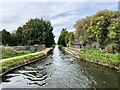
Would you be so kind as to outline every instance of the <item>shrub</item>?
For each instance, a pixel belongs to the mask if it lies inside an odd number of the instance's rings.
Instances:
[[[92,45],[87,45],[83,47],[86,48],[88,50],[92,48],[93,49],[97,48],[96,47]]]
[[[1,49],[0,55],[0,59],[8,58],[12,57],[19,56],[26,54],[32,53],[34,52],[30,50],[18,51],[17,51],[12,48],[8,46],[0,46],[0,51]]]
[[[1,54],[6,54],[15,53],[17,52],[10,47],[8,46],[0,46],[1,52]]]
[[[117,44],[111,43],[113,44],[110,44],[105,48],[108,53],[114,53],[119,52],[119,46]]]

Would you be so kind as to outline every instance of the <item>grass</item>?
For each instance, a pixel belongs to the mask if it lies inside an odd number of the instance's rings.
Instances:
[[[5,62],[0,62],[1,67],[2,65],[2,70],[3,72],[7,70],[7,69],[11,69],[10,68],[21,64],[26,62],[30,62],[31,59],[41,56],[45,55],[47,53],[41,52],[37,52],[35,53],[29,54],[17,57],[13,58],[12,58],[9,60],[3,61]]]
[[[9,58],[17,56],[19,56],[32,53],[34,52],[31,50],[24,50],[22,51],[14,51],[9,53],[1,54],[0,53],[0,58],[5,59],[5,58]]]
[[[100,61],[104,63],[106,63],[118,65],[120,62],[120,53],[113,53],[115,54],[108,53],[104,50],[97,49],[92,47],[85,47],[80,49],[80,53],[79,54],[82,59],[85,59],[86,58],[90,60],[92,59],[94,61],[98,61],[99,62]]]
[[[17,51],[8,46],[0,46],[1,53],[0,54],[0,58],[2,59],[9,58],[17,56],[20,56],[26,54],[33,53],[33,51],[31,50],[27,50]]]

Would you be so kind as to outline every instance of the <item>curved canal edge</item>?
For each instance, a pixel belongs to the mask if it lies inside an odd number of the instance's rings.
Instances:
[[[7,59],[4,61],[0,62],[1,69],[0,70],[0,76],[6,75],[8,72],[9,74],[9,72],[21,67],[32,63],[43,59],[47,57],[53,50],[54,46],[53,48],[47,48],[41,51],[34,53],[20,56],[11,58],[7,60]],[[6,64],[6,67],[3,66],[3,64]]]
[[[106,62],[106,63],[101,61],[95,60],[93,60],[89,58],[90,59],[86,58],[81,58],[79,55],[79,50],[77,50],[73,48],[65,47],[59,46],[63,51],[73,56],[74,57],[84,61],[90,62],[95,64],[107,67],[115,70],[119,73],[120,71],[120,65],[118,64],[117,66],[113,64],[110,64]]]
[[[118,90],[119,86],[118,80],[120,80],[118,77],[117,73],[116,71],[103,66],[87,62],[83,61],[73,57],[72,55],[65,53],[59,49],[57,45],[56,46],[51,54],[46,57],[46,58],[35,62],[28,65],[23,66],[12,71],[5,75],[3,75],[1,84],[0,85],[3,88],[1,89],[12,88],[10,89],[18,88],[33,89],[37,88],[41,90],[43,88],[74,88],[72,89],[76,88],[82,90],[80,89],[101,90],[105,89],[110,90]]]

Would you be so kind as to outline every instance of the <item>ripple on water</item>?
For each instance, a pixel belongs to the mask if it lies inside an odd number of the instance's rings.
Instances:
[[[104,67],[100,67],[100,66],[82,61],[75,58],[67,54],[62,53],[58,48],[59,47],[55,47],[53,54],[49,55],[46,59],[41,60],[38,62],[19,68],[3,77],[3,81],[2,83],[3,87],[8,87],[6,88],[13,87],[11,88],[18,87],[26,88],[30,87],[35,88],[41,87],[39,88],[91,88],[89,87],[94,88],[106,88],[117,87],[118,82],[118,78],[115,72]]]

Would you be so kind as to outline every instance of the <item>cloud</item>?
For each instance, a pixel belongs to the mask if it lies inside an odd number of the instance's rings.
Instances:
[[[0,20],[1,23],[2,21],[2,25],[0,24],[1,27],[0,28],[2,29],[4,28],[10,31],[16,30],[19,26],[23,25],[28,19],[33,18],[42,18],[50,20],[54,28],[53,33],[54,31],[55,37],[56,35],[55,39],[57,42],[57,38],[58,38],[62,28],[67,28],[69,32],[74,30],[73,24],[74,25],[76,21],[87,16],[95,14],[97,11],[105,9],[118,10],[117,1],[111,2],[102,2],[99,0],[95,0],[91,2],[87,0],[86,1],[86,2],[82,0],[78,3],[79,2],[36,2],[36,0],[32,2],[2,2],[0,10],[2,17]]]

